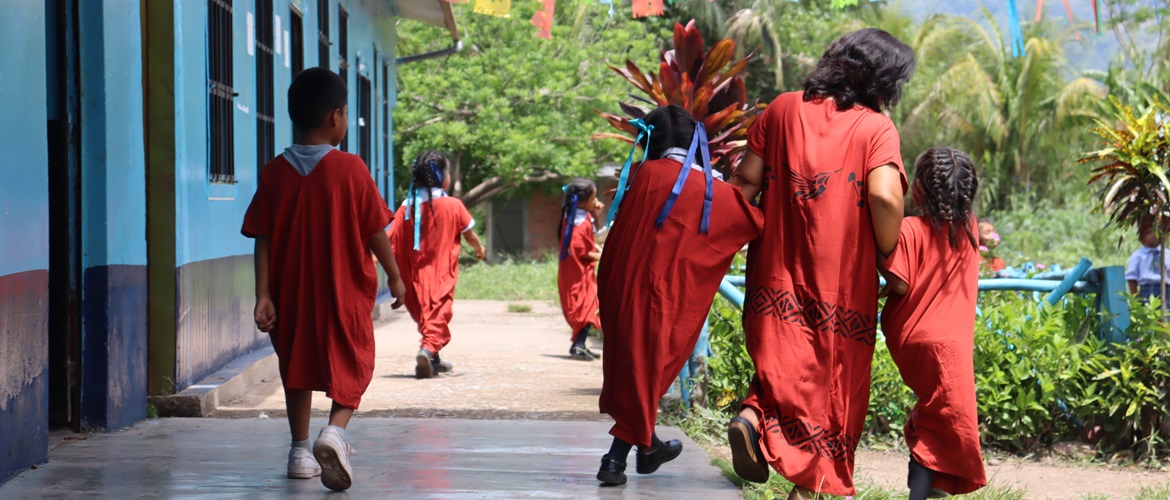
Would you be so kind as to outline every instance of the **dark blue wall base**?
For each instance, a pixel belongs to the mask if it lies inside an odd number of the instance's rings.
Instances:
[[[0,443],[0,483],[16,472],[47,460],[48,432],[48,270],[41,270],[0,276],[0,368]]]
[[[146,418],[147,402],[147,298],[146,288],[147,268],[143,265],[113,265],[88,268],[84,272],[83,319],[82,388],[81,408],[83,425],[92,429],[115,430],[129,426]]]
[[[221,368],[233,359],[268,344],[268,336],[256,330],[253,315],[255,296],[255,281],[252,255],[241,255],[191,263],[177,268],[178,304],[176,343],[176,391],[181,391]]]

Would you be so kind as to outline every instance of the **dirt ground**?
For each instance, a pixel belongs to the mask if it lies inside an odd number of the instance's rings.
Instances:
[[[516,302],[532,309],[527,313],[508,312],[508,302],[458,301],[452,325],[453,341],[442,353],[443,359],[455,363],[455,373],[429,380],[415,380],[413,372],[418,336],[413,323],[404,311],[396,311],[388,320],[377,324],[376,339],[378,350],[374,380],[362,403],[358,416],[450,417],[483,419],[578,420],[608,420],[596,412],[602,377],[601,362],[578,362],[567,358],[570,332],[557,308],[545,302]],[[993,485],[1026,491],[1028,498],[1133,498],[1144,487],[1160,487],[1170,482],[1170,475],[1157,471],[1055,461],[1043,462],[1011,458],[990,460],[987,473]],[[857,456],[858,484],[880,486],[897,492],[905,488],[907,456],[902,452],[862,451]],[[215,416],[233,418],[283,418],[284,399],[278,380],[269,380],[221,408]],[[322,395],[314,400],[315,413],[324,416],[330,404]],[[714,455],[727,455],[726,447],[708,450]],[[600,345],[590,346],[600,353]]]

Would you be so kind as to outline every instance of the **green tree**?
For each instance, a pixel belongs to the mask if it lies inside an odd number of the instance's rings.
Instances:
[[[657,58],[661,48],[671,37],[667,19],[632,20],[628,8],[611,18],[607,7],[588,0],[560,1],[550,42],[535,37],[536,30],[528,22],[539,4],[525,1],[514,6],[511,19],[472,14],[469,4],[454,4],[466,47],[464,52],[441,59],[406,64],[399,68],[399,103],[394,115],[398,179],[409,179],[409,166],[414,156],[427,149],[441,150],[452,157],[455,183],[451,193],[472,206],[530,183],[576,176],[594,176],[602,164],[620,159],[627,151],[611,142],[591,142],[590,135],[608,127],[594,115],[594,108],[616,108],[626,89],[607,67],[607,63]],[[399,53],[408,54],[442,49],[451,42],[445,32],[417,23],[401,21]]]

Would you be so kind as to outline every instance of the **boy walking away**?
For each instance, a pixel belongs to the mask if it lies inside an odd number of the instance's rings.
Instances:
[[[597,189],[594,182],[583,178],[576,178],[564,187],[564,198],[562,206],[562,218],[558,232],[561,238],[561,246],[558,268],[558,291],[563,314],[572,331],[569,355],[573,360],[592,361],[600,357],[587,348],[586,343],[590,330],[600,331],[599,303],[597,289],[596,264],[601,255],[595,244],[595,221],[599,216],[603,205],[597,198]]]
[[[974,492],[987,484],[980,446],[973,360],[975,315],[980,261],[972,206],[979,182],[968,154],[948,147],[927,149],[916,161],[913,200],[925,216],[904,218],[897,246],[881,266],[891,294],[880,317],[888,349],[905,382],[918,398],[906,422],[904,435],[911,453],[908,478],[911,500]]]
[[[658,404],[692,354],[718,288],[735,255],[746,243],[759,237],[764,216],[742,196],[740,189],[722,181],[712,169],[704,122],[695,121],[687,111],[677,106],[662,107],[631,123],[649,137],[645,152],[650,161],[623,167],[610,218],[613,222],[599,266],[600,317],[605,336],[604,377],[599,410],[614,417],[612,448],[602,458],[597,477],[603,485],[625,484],[627,456],[636,445],[636,473],[649,474],[681,454],[682,445],[678,440],[661,441],[655,433]]]
[[[378,279],[370,251],[377,256],[388,277],[388,285],[396,300],[392,307],[400,308],[405,291],[384,229],[392,217],[361,157],[333,149],[347,132],[347,90],[341,77],[324,68],[312,68],[299,73],[288,90],[289,113],[300,140],[268,163],[260,175],[257,190],[245,216],[241,233],[255,240],[256,305],[254,318],[259,329],[269,333],[278,358],[292,438],[287,477],[302,480],[319,475],[326,488],[342,492],[351,486],[350,447],[345,440],[345,430],[371,380],[375,357],[372,315]],[[309,435],[312,391],[324,391],[333,402],[328,426],[321,430],[310,452]]]
[[[1132,254],[1129,259],[1126,274],[1126,278],[1130,294],[1136,294],[1142,302],[1146,302],[1151,297],[1162,298],[1162,282],[1169,276],[1170,260],[1163,261],[1163,265],[1159,266],[1159,261],[1162,255],[1162,243],[1158,240],[1152,225],[1149,221],[1144,221],[1139,227],[1139,238],[1143,246]]]
[[[406,287],[405,304],[421,335],[420,348],[416,356],[415,378],[426,379],[453,371],[452,363],[440,360],[439,353],[451,340],[450,326],[455,289],[458,279],[458,261],[461,249],[461,238],[466,239],[475,251],[477,259],[484,259],[485,250],[474,230],[475,222],[461,200],[445,194],[450,185],[450,164],[446,156],[436,151],[426,151],[417,156],[412,166],[411,186],[406,199],[396,214],[396,221],[388,231]]]

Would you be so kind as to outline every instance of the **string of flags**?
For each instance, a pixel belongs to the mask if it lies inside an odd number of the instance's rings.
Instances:
[[[538,29],[537,36],[547,40],[552,38],[551,32],[554,22],[555,0],[535,0],[542,4],[529,22]],[[510,15],[512,0],[446,0],[450,3],[463,3],[474,1],[473,12],[477,14],[508,18]],[[674,4],[674,0],[630,0],[634,18],[643,18],[651,16],[665,16],[665,4]],[[599,0],[600,5],[608,5],[610,18],[615,15],[615,0]]]
[[[1026,55],[1026,44],[1021,25],[1018,8],[1015,0],[1007,0],[1007,6],[1009,21],[1009,33],[1013,56],[1018,57]],[[1096,31],[1100,36],[1101,30],[1101,0],[1091,0]],[[1036,5],[1035,21],[1040,22],[1043,18],[1044,0],[1037,0]],[[1071,24],[1075,25],[1073,11],[1068,0],[1062,0],[1065,11]],[[1079,30],[1074,29],[1073,33],[1077,40],[1081,40]],[[1156,2],[1153,7],[1154,16],[1159,17]]]

